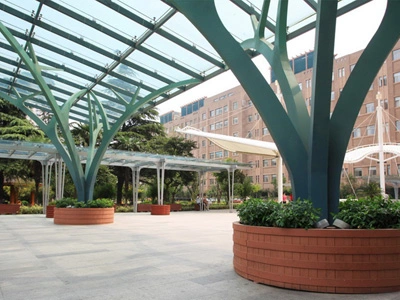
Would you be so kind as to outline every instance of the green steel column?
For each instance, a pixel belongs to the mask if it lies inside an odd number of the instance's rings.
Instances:
[[[328,179],[329,175],[328,171],[329,159],[329,128],[331,99],[332,77],[334,54],[337,1],[322,0],[318,4],[315,44],[312,89],[311,117],[309,155],[309,167],[308,171],[309,181],[309,198],[315,206],[321,208],[321,212],[325,219],[328,215]]]
[[[352,131],[360,109],[372,83],[377,73],[387,57],[400,37],[400,28],[399,24],[400,8],[400,1],[396,0],[388,0],[388,2],[384,17],[377,31],[363,52],[345,85],[339,99],[331,118],[330,135],[330,145],[329,173],[330,177],[328,194],[329,198],[329,212],[336,212],[338,208],[338,204],[340,185],[340,176],[348,141]]]
[[[308,177],[304,176],[304,172],[307,168],[307,153],[306,148],[294,125],[271,88],[257,68],[242,48],[226,29],[220,20],[213,1],[211,0],[192,1],[180,0],[164,0],[175,7],[188,18],[191,23],[197,28],[221,56],[229,66],[248,94],[269,129],[274,140],[288,168],[290,175],[293,180],[293,189],[296,197],[307,198],[308,186]]]

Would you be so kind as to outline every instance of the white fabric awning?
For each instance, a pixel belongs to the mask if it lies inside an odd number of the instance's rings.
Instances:
[[[232,152],[236,152],[252,154],[257,154],[270,157],[278,157],[279,153],[275,143],[262,141],[230,136],[205,132],[204,132],[192,127],[186,127],[182,129],[176,129],[176,132],[204,137],[208,139],[221,148]]]
[[[371,158],[369,156],[375,153],[379,153],[379,145],[368,145],[362,147],[356,148],[348,151],[345,156],[344,163],[355,163],[360,161],[366,158]],[[384,144],[383,147],[383,152],[386,153],[390,153],[396,156],[400,156],[400,144]],[[389,159],[393,159],[394,157],[392,157]]]

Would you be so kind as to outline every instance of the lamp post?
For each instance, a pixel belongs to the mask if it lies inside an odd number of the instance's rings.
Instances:
[[[377,106],[376,110],[377,112],[377,125],[378,135],[379,157],[379,168],[380,186],[382,195],[385,196],[386,192],[385,191],[385,182],[384,165],[384,161],[383,140],[383,130],[382,117],[381,94],[378,90],[377,96],[376,94]]]

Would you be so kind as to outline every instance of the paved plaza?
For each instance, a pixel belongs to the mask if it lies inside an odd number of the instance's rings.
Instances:
[[[295,300],[324,299],[400,300],[400,292],[396,293],[368,295],[338,295],[301,292],[271,287],[246,280],[235,273],[232,264],[232,223],[238,219],[236,214],[228,211],[210,211],[208,212],[174,212],[169,216],[152,216],[148,213],[116,213],[114,224],[91,226],[62,226],[53,224],[53,219],[47,219],[42,215],[0,215],[0,300],[14,300],[18,299],[33,300],[126,299],[164,299],[184,300],[204,299],[211,300],[234,299],[291,299]]]

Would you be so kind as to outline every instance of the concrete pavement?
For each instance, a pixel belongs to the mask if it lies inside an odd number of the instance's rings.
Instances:
[[[223,299],[236,300],[242,299],[307,300],[311,299],[400,300],[400,292],[396,293],[365,295],[339,295],[302,292],[271,287],[246,280],[235,273],[232,264],[232,222],[238,220],[236,213],[225,211],[207,211],[205,212],[172,212],[170,216],[152,216],[148,213],[116,213],[114,224],[91,226],[76,226],[54,225],[52,219],[47,219],[42,215],[0,215],[0,300],[35,299],[45,300],[110,299],[161,299],[188,300],[196,299],[219,300]]]

